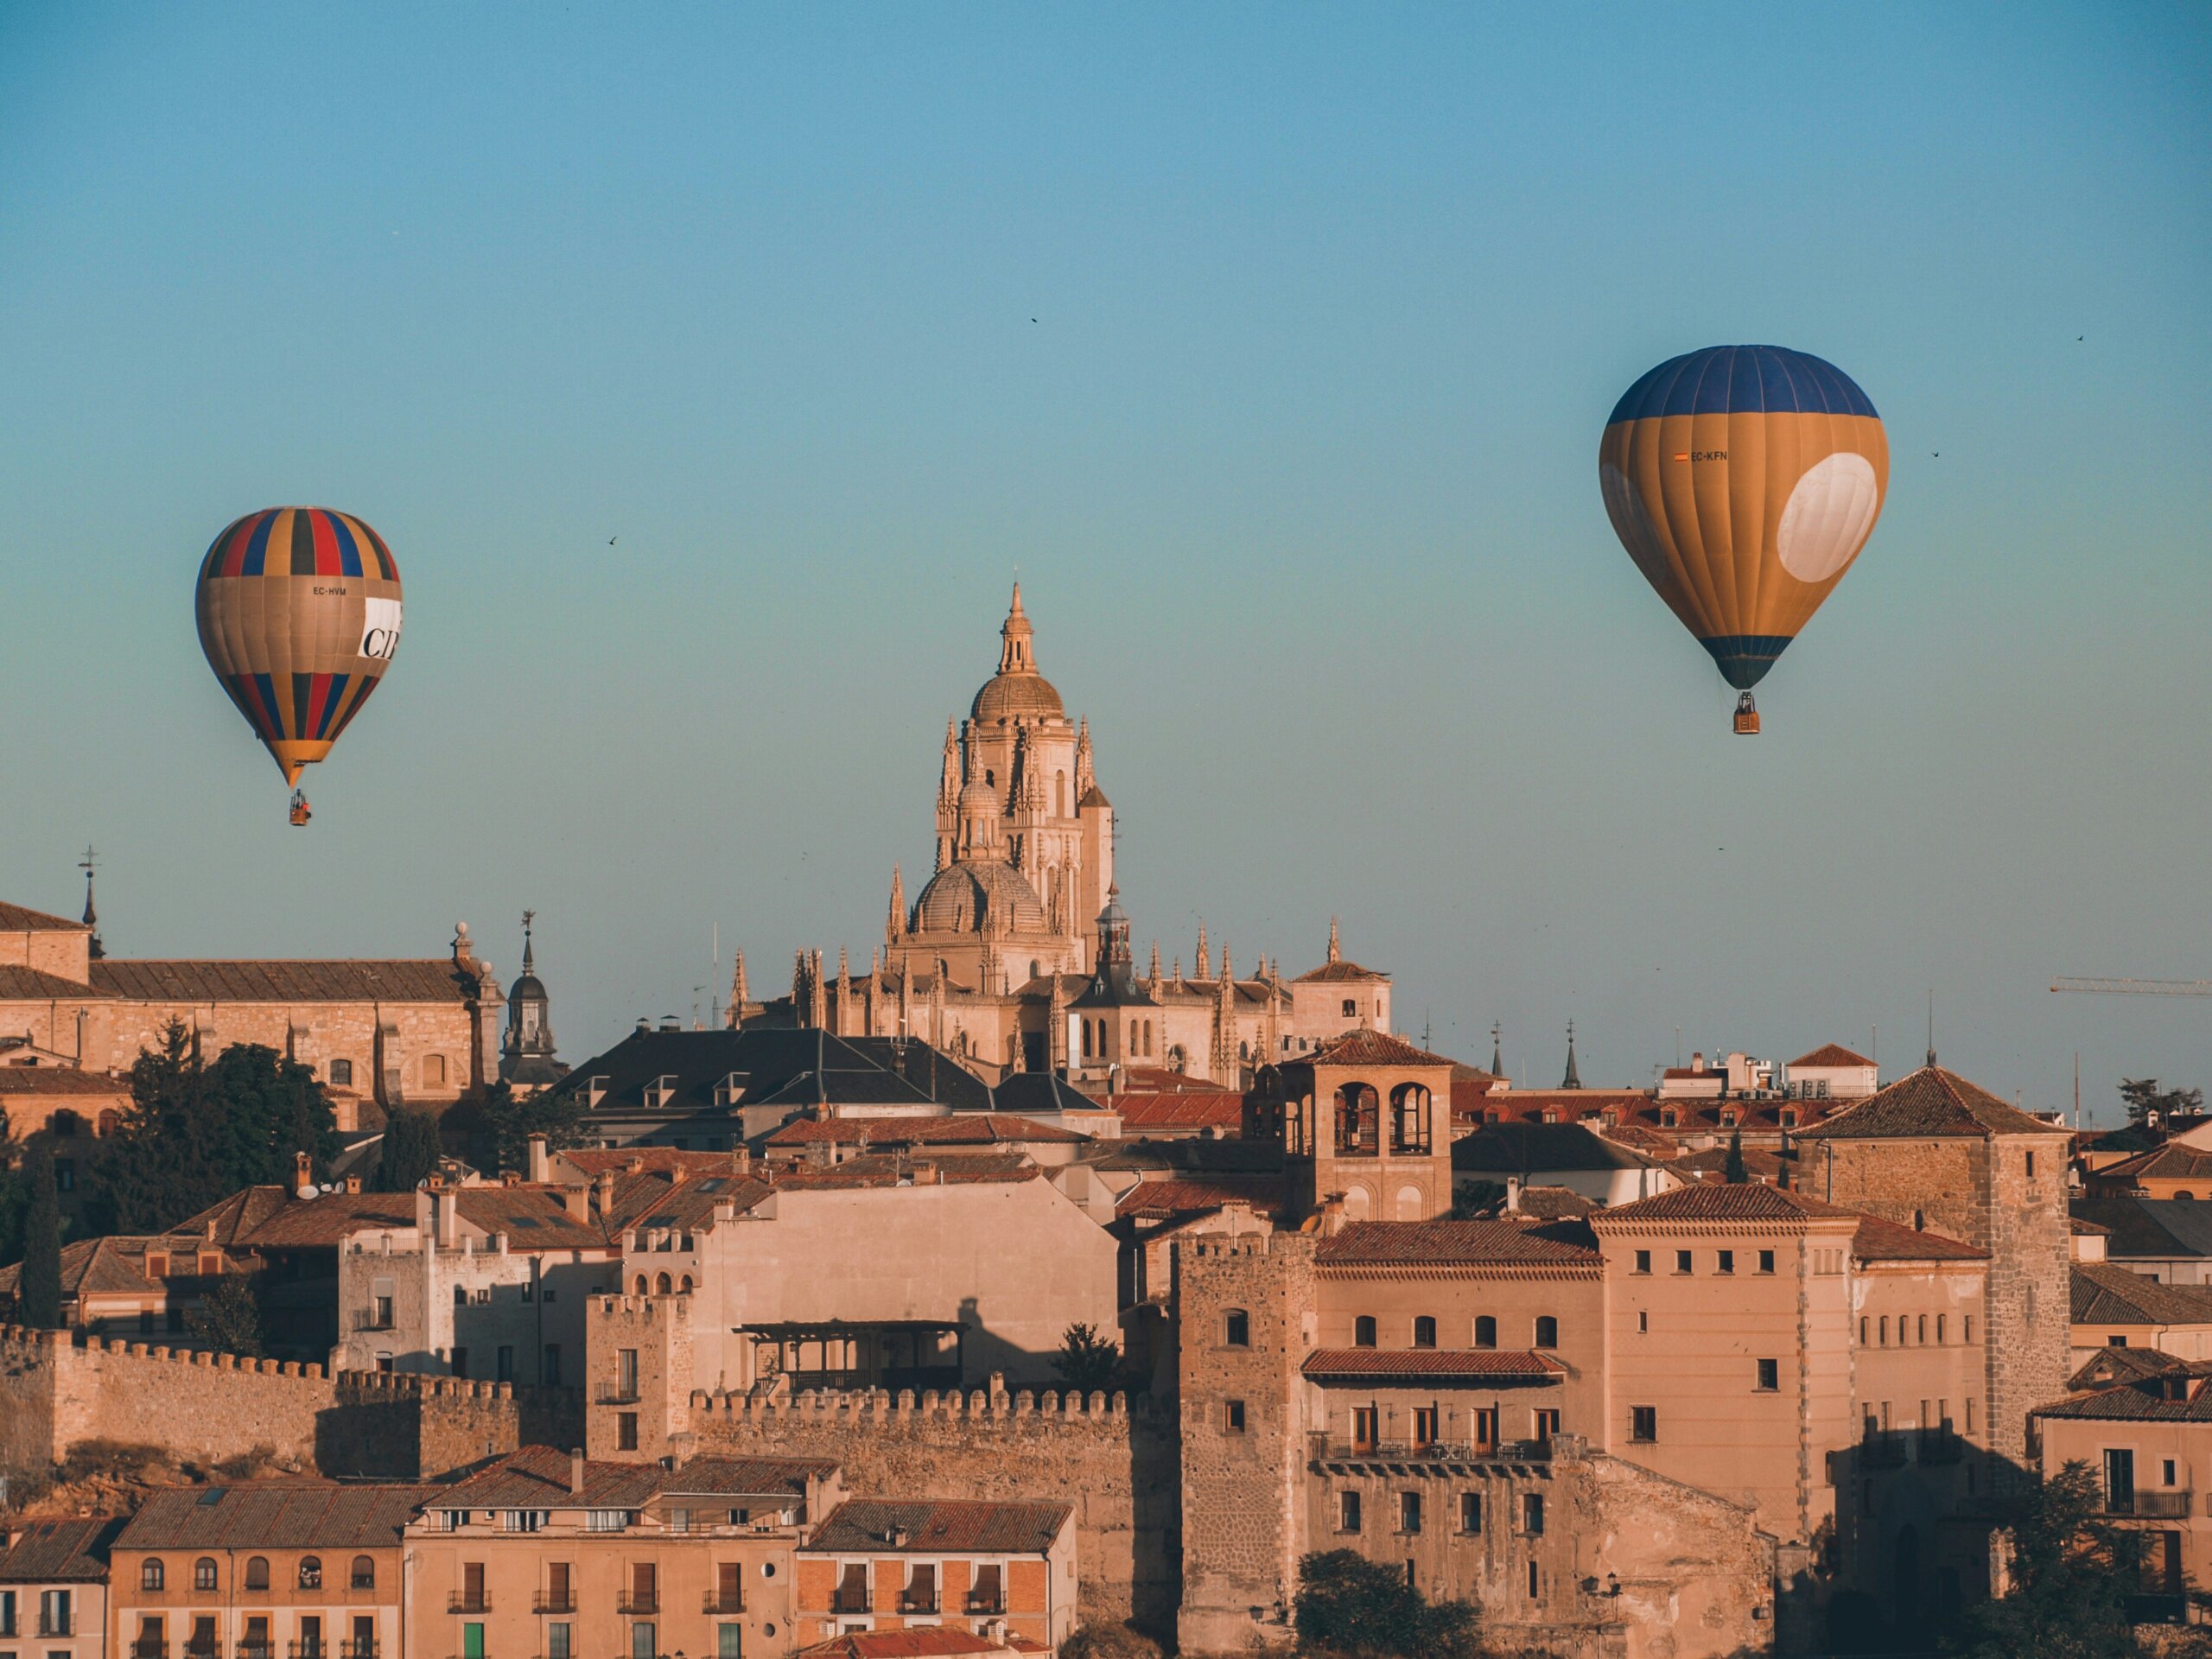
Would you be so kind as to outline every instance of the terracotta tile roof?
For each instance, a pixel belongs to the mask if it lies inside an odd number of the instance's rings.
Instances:
[[[113,1549],[277,1548],[352,1549],[397,1547],[403,1528],[415,1510],[449,1489],[416,1484],[351,1485],[270,1483],[154,1490],[114,1541]]]
[[[1618,1222],[1794,1222],[1809,1218],[1853,1217],[1857,1212],[1763,1183],[1753,1182],[1738,1185],[1698,1183],[1602,1211],[1595,1224],[1601,1228]]]
[[[917,1169],[927,1166],[944,1185],[1017,1183],[1042,1178],[1043,1171],[1020,1153],[979,1154],[946,1154],[915,1160],[886,1154],[864,1154],[833,1166],[818,1167],[802,1163],[779,1168],[772,1186],[775,1190],[891,1187],[912,1183]]]
[[[1849,1104],[1804,1134],[1815,1139],[1910,1138],[1956,1135],[1982,1137],[2013,1134],[2057,1135],[2062,1128],[2033,1117],[1952,1072],[1936,1066],[1925,1066],[1860,1102]]]
[[[1351,1222],[1318,1247],[1315,1261],[1323,1268],[1391,1266],[1545,1267],[1595,1270],[1601,1260],[1586,1229],[1567,1222],[1538,1228],[1504,1221],[1437,1221],[1420,1222]]]
[[[798,1146],[818,1143],[868,1147],[969,1145],[1084,1144],[1092,1138],[1075,1131],[1007,1113],[963,1113],[932,1117],[797,1118],[783,1125],[768,1136],[765,1144],[770,1147]]]
[[[2075,1325],[2212,1325],[2212,1289],[2166,1285],[2118,1265],[2075,1262],[2070,1268],[2071,1322]]]
[[[324,1193],[312,1199],[301,1199],[280,1186],[263,1185],[244,1189],[180,1224],[178,1233],[197,1235],[237,1249],[336,1248],[348,1233],[413,1225],[416,1211],[414,1193]]]
[[[798,1650],[793,1659],[957,1659],[963,1655],[1045,1654],[1046,1648],[1020,1637],[1010,1636],[1002,1642],[951,1626],[925,1626],[894,1630],[848,1632]]]
[[[1295,976],[1291,984],[1389,981],[1389,975],[1367,969],[1357,963],[1342,959],[1328,963]]]
[[[1533,1351],[1471,1350],[1388,1350],[1355,1348],[1316,1350],[1305,1358],[1300,1372],[1309,1378],[1352,1377],[1365,1378],[1408,1377],[1420,1379],[1521,1377],[1554,1378],[1565,1374],[1565,1367],[1553,1357]]]
[[[21,965],[0,966],[0,1001],[47,1001],[67,998],[80,1001],[100,998],[105,995],[84,983]]]
[[[2154,1349],[2131,1346],[2101,1348],[2068,1380],[2069,1392],[2078,1392],[2177,1371],[2187,1373],[2190,1363]]]
[[[20,932],[62,931],[78,932],[90,932],[90,926],[81,922],[9,903],[0,902],[0,931]]]
[[[388,960],[130,960],[108,958],[91,963],[92,984],[96,990],[133,1001],[311,1002],[315,1001],[462,1002],[473,996],[475,982],[448,959]]]
[[[1829,1042],[1789,1062],[1787,1066],[1791,1069],[1802,1067],[1814,1068],[1861,1067],[1873,1065],[1874,1062],[1839,1044]]]
[[[1137,1096],[1164,1093],[1192,1093],[1207,1094],[1218,1092],[1218,1085],[1213,1082],[1164,1068],[1138,1065],[1125,1068],[1121,1074],[1129,1093]]]
[[[1728,1147],[1719,1146],[1682,1154],[1668,1163],[1667,1167],[1685,1180],[1719,1180],[1725,1177],[1729,1156]],[[1746,1147],[1740,1149],[1746,1173],[1754,1179],[1770,1184],[1777,1182],[1786,1162],[1777,1153],[1763,1147]]]
[[[169,1252],[175,1262],[170,1276],[189,1281],[197,1278],[197,1250],[208,1246],[204,1237],[188,1235],[106,1236],[76,1241],[64,1246],[60,1253],[60,1284],[65,1299],[101,1294],[159,1294],[161,1283],[147,1277],[144,1260],[149,1250]],[[12,1293],[18,1287],[21,1262],[0,1268],[0,1292]],[[240,1273],[244,1270],[224,1255],[220,1273]]]
[[[1068,1504],[966,1500],[904,1500],[870,1498],[847,1500],[830,1515],[806,1547],[810,1550],[852,1553],[982,1554],[1044,1554],[1071,1521],[1074,1510]],[[906,1541],[895,1548],[887,1541],[893,1529],[904,1529]]]
[[[1681,1152],[1678,1142],[1664,1135],[1636,1123],[1618,1123],[1596,1127],[1593,1131],[1605,1139],[1660,1160],[1671,1160]]]
[[[1987,1259],[1990,1252],[1925,1230],[1916,1230],[1876,1217],[1862,1215],[1853,1243],[1853,1254],[1859,1261],[1955,1261]]]
[[[833,1459],[696,1457],[671,1471],[657,1463],[586,1461],[582,1493],[574,1492],[570,1454],[547,1446],[523,1447],[455,1484],[436,1489],[439,1495],[426,1505],[432,1508],[639,1508],[662,1496],[804,1498],[808,1478],[823,1478],[838,1467]]]
[[[1344,1033],[1287,1064],[1365,1066],[1432,1065],[1449,1066],[1456,1063],[1446,1057],[1430,1053],[1392,1034],[1364,1028]]]
[[[2090,1179],[2101,1184],[2149,1179],[2204,1180],[2212,1177],[2212,1151],[2178,1143],[2171,1143],[2107,1166],[2094,1172]]]
[[[128,1080],[105,1072],[79,1071],[69,1066],[0,1066],[0,1097],[37,1095],[80,1095],[129,1097],[131,1090]]]
[[[734,1173],[736,1160],[729,1152],[696,1152],[656,1146],[640,1146],[629,1147],[566,1149],[551,1154],[555,1162],[564,1162],[586,1177],[594,1177],[603,1172],[624,1173],[633,1161],[642,1172],[665,1173],[680,1168],[694,1174]]]
[[[2099,1236],[2109,1238],[2113,1232],[2113,1229],[2085,1220],[2078,1217],[2070,1217],[2069,1221],[2069,1231],[2073,1236]]]
[[[2197,1367],[2171,1370],[2031,1409],[2030,1416],[2039,1418],[2103,1421],[2212,1422],[2212,1395]]]
[[[124,1522],[119,1518],[102,1516],[44,1517],[26,1516],[10,1523],[22,1533],[13,1546],[0,1554],[0,1583],[97,1581],[107,1576],[109,1547]]]
[[[603,1219],[588,1211],[586,1220],[573,1219],[561,1199],[559,1188],[543,1185],[494,1185],[461,1187],[454,1190],[454,1209],[459,1218],[488,1236],[505,1234],[512,1251],[526,1253],[550,1249],[607,1248],[610,1236]]]
[[[1109,1096],[1108,1107],[1121,1116],[1125,1134],[1136,1135],[1176,1131],[1201,1133],[1217,1128],[1230,1132],[1242,1130],[1245,1097],[1241,1093],[1178,1091],[1160,1094],[1118,1094]]]
[[[1206,1178],[1179,1178],[1141,1180],[1116,1202],[1116,1217],[1163,1217],[1215,1210],[1230,1204],[1245,1204],[1261,1214],[1272,1214],[1284,1207],[1284,1185],[1279,1176],[1226,1174]]]

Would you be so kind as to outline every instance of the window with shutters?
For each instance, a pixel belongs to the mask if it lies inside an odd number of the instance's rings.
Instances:
[[[966,1611],[970,1614],[1003,1614],[1005,1607],[1001,1567],[997,1563],[977,1564],[973,1567]]]
[[[833,1595],[833,1612],[842,1614],[865,1614],[871,1611],[868,1566],[866,1562],[849,1562],[842,1566],[840,1578]]]
[[[905,1614],[930,1614],[938,1611],[937,1567],[935,1564],[918,1562],[911,1565],[906,1587],[901,1598],[899,1611]]]

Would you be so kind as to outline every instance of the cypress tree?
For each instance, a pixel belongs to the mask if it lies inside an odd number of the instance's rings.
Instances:
[[[1724,1180],[1729,1184],[1746,1184],[1750,1179],[1743,1155],[1740,1128],[1732,1133],[1727,1151],[1724,1169]]]
[[[27,1171],[30,1186],[30,1201],[25,1222],[25,1252],[19,1277],[18,1318],[23,1325],[38,1328],[58,1328],[61,1323],[60,1243],[61,1222],[51,1153],[40,1145],[33,1149]]]

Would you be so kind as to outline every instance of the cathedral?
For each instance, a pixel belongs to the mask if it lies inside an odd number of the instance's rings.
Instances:
[[[1052,1073],[1093,1093],[1155,1086],[1169,1073],[1236,1090],[1249,1086],[1260,1066],[1295,1056],[1348,1029],[1389,1030],[1389,976],[1344,959],[1332,922],[1325,962],[1289,980],[1264,956],[1244,977],[1235,973],[1225,941],[1216,957],[1202,925],[1188,978],[1179,957],[1166,972],[1155,942],[1146,972],[1138,971],[1113,870],[1115,810],[1098,782],[1087,720],[1070,721],[1059,693],[1038,669],[1032,626],[1017,583],[1002,626],[997,671],[976,693],[966,720],[947,719],[936,800],[933,873],[910,906],[901,871],[894,866],[883,942],[859,971],[842,948],[832,974],[817,950],[798,954],[789,997],[751,1001],[741,954],[737,957],[727,1023],[812,1027],[836,1034],[919,1039],[956,1056],[994,1084],[1017,1072]]]

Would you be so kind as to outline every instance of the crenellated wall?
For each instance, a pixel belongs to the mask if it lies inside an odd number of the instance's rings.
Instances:
[[[846,1491],[881,1496],[1065,1502],[1075,1506],[1084,1618],[1128,1619],[1149,1630],[1171,1630],[1180,1590],[1177,1418],[1172,1404],[1155,1408],[1141,1395],[1134,1407],[1121,1395],[1007,1393],[1001,1389],[966,1394],[864,1392],[768,1397],[698,1392],[691,1394],[690,1418],[694,1449],[702,1453],[833,1457],[843,1465]]]

